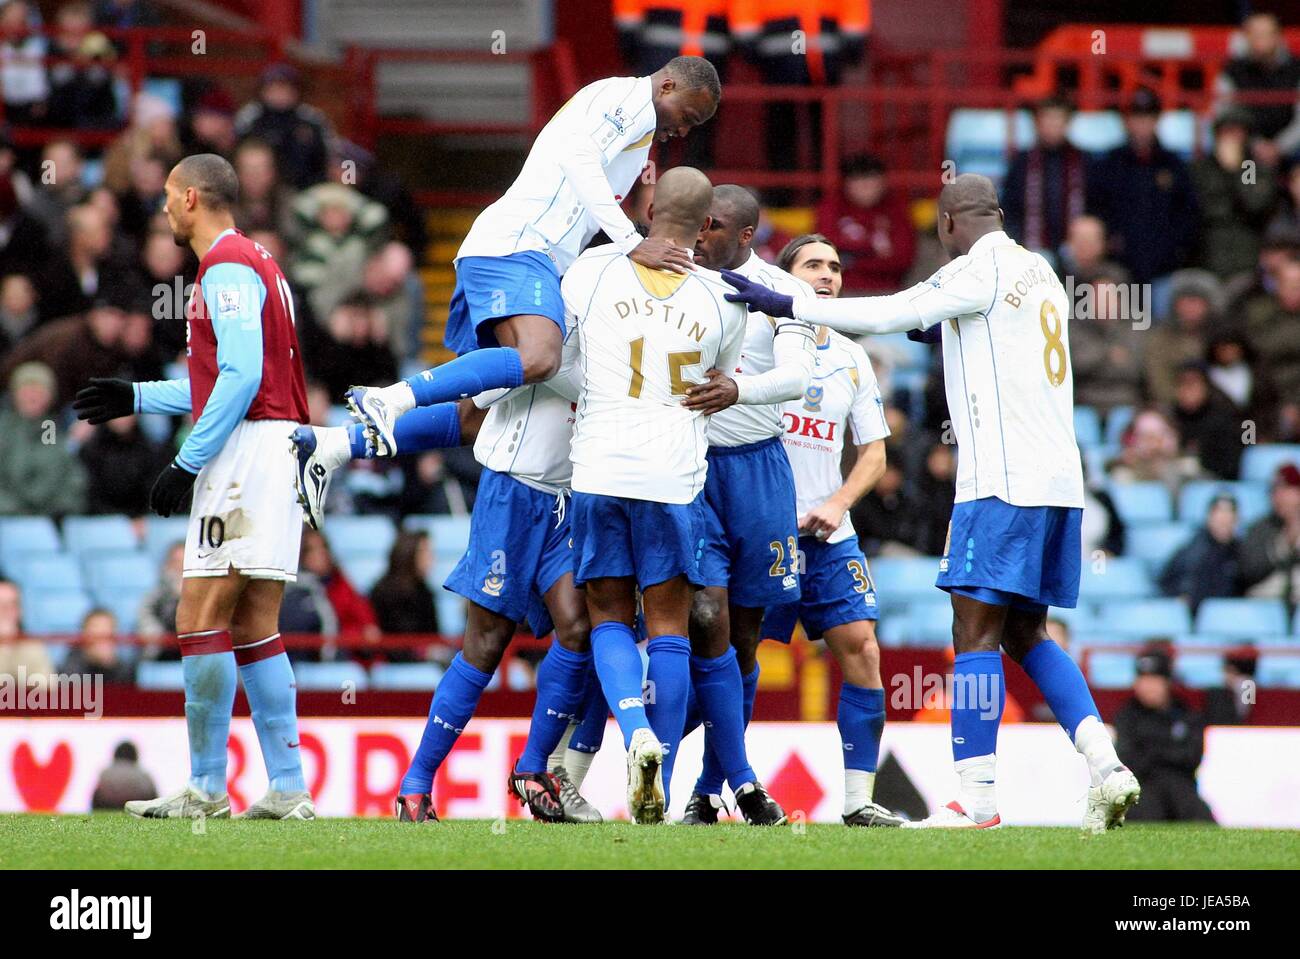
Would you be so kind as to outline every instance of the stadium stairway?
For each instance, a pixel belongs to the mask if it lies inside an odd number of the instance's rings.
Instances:
[[[430,240],[426,253],[426,264],[421,270],[421,280],[425,291],[426,319],[421,338],[423,360],[431,366],[445,362],[455,356],[443,346],[449,304],[455,283],[453,261],[457,250],[478,211],[473,208],[436,208],[429,211],[426,219]]]

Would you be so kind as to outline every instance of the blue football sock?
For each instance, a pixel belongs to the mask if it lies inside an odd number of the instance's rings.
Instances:
[[[1078,666],[1054,641],[1047,639],[1036,644],[1023,658],[1021,666],[1038,687],[1058,721],[1072,740],[1079,725],[1087,716],[1095,716],[1100,722],[1100,715],[1090,691]]]
[[[491,674],[483,672],[467,662],[461,653],[457,653],[436,689],[424,731],[411,765],[401,783],[400,792],[404,795],[429,793],[437,770],[472,717],[482,692],[491,680]]]
[[[226,772],[229,731],[235,695],[237,670],[228,630],[210,630],[178,635],[182,656],[182,672],[185,695],[185,711],[190,751],[190,785],[211,795],[227,793]]]
[[[517,387],[523,384],[524,376],[521,358],[518,351],[512,347],[496,347],[475,350],[432,369],[428,369],[405,380],[412,390],[417,406],[430,406],[476,395],[488,389]]]
[[[582,706],[592,659],[592,654],[574,652],[566,649],[557,642],[553,642],[536,671],[536,700],[525,749],[517,764],[518,772],[546,772],[549,758]]]
[[[235,656],[267,771],[270,791],[297,792],[306,790],[301,761],[296,710],[296,686],[292,668],[279,636],[275,634],[266,641],[236,649]]]
[[[873,772],[877,770],[880,742],[885,722],[885,700],[883,688],[868,688],[842,683],[837,714],[837,723],[842,741],[845,768]]]
[[[591,643],[594,661],[604,695],[623,735],[625,749],[630,747],[632,734],[639,728],[650,728],[642,696],[643,675],[641,659],[632,629],[623,623],[607,622],[594,627],[591,633]]]
[[[367,441],[365,427],[359,423],[351,423],[346,428],[348,432],[351,459],[356,460],[373,458],[373,452]]]
[[[663,781],[666,798],[679,745],[683,732],[690,685],[690,642],[686,637],[678,635],[663,635],[652,638],[647,645],[649,660],[647,675],[647,687],[646,712],[655,733],[664,747]]]
[[[700,727],[702,720],[699,710],[698,699],[692,682],[688,692],[686,714],[682,736],[683,741],[691,732]]]
[[[704,756],[701,773],[696,785],[696,792],[706,795],[720,795],[725,774],[716,753],[712,747],[710,731],[706,728]],[[745,730],[751,720],[760,670],[757,663],[749,674],[742,676],[742,703]]]
[[[734,790],[757,779],[747,760],[744,739],[744,724],[743,684],[734,648],[729,648],[722,656],[711,658],[691,656],[692,679],[706,730],[706,737],[712,735],[713,747],[725,778]]]
[[[571,738],[568,748],[583,753],[596,753],[601,746],[610,712],[593,662],[588,671],[586,691],[580,713],[580,723]]]
[[[954,659],[953,680],[953,700],[951,712],[951,731],[954,761],[970,758],[995,754],[998,731],[1006,697],[1001,653],[996,651],[960,653]]]

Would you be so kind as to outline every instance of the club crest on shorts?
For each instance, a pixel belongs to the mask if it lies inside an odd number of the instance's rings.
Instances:
[[[494,573],[488,575],[485,579],[481,589],[486,594],[495,597],[499,597],[504,584],[504,577]]]
[[[820,412],[825,390],[824,386],[816,384],[810,384],[805,392],[804,401],[804,409],[810,412]]]

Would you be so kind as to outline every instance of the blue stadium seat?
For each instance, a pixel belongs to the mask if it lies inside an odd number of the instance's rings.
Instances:
[[[1131,687],[1136,676],[1136,658],[1133,653],[1117,652],[1093,652],[1088,659],[1088,680],[1091,685],[1101,688],[1124,688]]]
[[[65,589],[80,591],[84,589],[81,567],[73,556],[62,553],[46,554],[42,553],[24,556],[6,566],[6,573],[22,587],[24,594],[32,591]]]
[[[908,558],[895,557],[883,557],[870,561],[871,571],[876,585],[879,602],[884,606],[895,605],[918,599],[924,601],[936,598],[935,585],[940,559],[936,557]]]
[[[454,554],[458,557],[463,554],[469,542],[471,520],[469,516],[458,516],[440,515],[432,517],[430,528],[434,551],[439,554]]]
[[[1080,594],[1085,599],[1098,602],[1123,597],[1138,598],[1150,595],[1155,591],[1143,561],[1129,557],[1111,557],[1106,560],[1100,571],[1096,571],[1092,562],[1084,562],[1081,575]]]
[[[387,556],[361,554],[350,552],[335,552],[335,557],[348,579],[359,592],[368,593],[385,572],[388,564]]]
[[[442,667],[433,663],[376,663],[370,670],[370,688],[374,690],[409,691],[431,691],[436,688],[444,672]]]
[[[1119,456],[1120,452],[1118,445],[1106,443],[1102,445],[1093,447],[1081,447],[1082,458],[1085,469],[1085,474],[1089,479],[1102,480],[1106,477],[1108,464]]]
[[[109,591],[96,591],[92,593],[95,604],[112,612],[115,618],[118,632],[122,634],[133,634],[137,627],[142,601],[147,591],[117,589]]]
[[[1195,523],[1198,527],[1205,522],[1210,502],[1218,495],[1232,495],[1237,500],[1239,513],[1239,528],[1244,528],[1268,513],[1270,509],[1268,485],[1260,482],[1231,482],[1208,480],[1197,480],[1186,483],[1180,491],[1178,499],[1178,515],[1180,519]]]
[[[294,664],[293,669],[298,690],[323,691],[340,691],[346,688],[346,684],[352,684],[351,688],[360,691],[368,688],[368,677],[365,669],[358,663],[346,661],[330,663],[299,662]]]
[[[1124,554],[1144,561],[1153,575],[1157,575],[1162,570],[1174,553],[1188,544],[1198,530],[1192,522],[1174,521],[1175,522],[1145,523],[1128,527]]]
[[[440,632],[444,635],[451,636],[458,636],[464,633],[466,618],[466,601],[459,595],[437,587],[434,592]]]
[[[1105,418],[1105,439],[1107,444],[1119,447],[1123,433],[1131,422],[1135,411],[1132,406],[1119,406],[1111,409]]]
[[[84,560],[98,553],[118,553],[137,550],[138,541],[134,527],[127,517],[121,515],[68,517],[64,520],[62,529],[64,542],[67,550],[79,559]]]
[[[1221,685],[1223,681],[1223,658],[1220,652],[1200,652],[1179,650],[1173,664],[1175,677],[1183,684],[1192,688],[1207,688]]]
[[[23,621],[27,631],[35,635],[58,634],[74,634],[79,632],[82,619],[93,606],[90,597],[81,589],[48,589],[25,590],[23,598]]]
[[[1006,111],[982,109],[957,109],[950,114],[946,138],[946,156],[954,161],[958,173],[982,173],[999,181],[1004,173],[1009,154],[1032,145],[1034,137],[1032,121],[1027,110],[1016,110],[1011,119],[1011,128],[1009,131]]]
[[[1091,630],[1079,632],[1073,635],[1071,641],[1072,650],[1078,650],[1114,646],[1132,646],[1135,639],[1130,635],[1126,636],[1112,631],[1101,631],[1099,627],[1095,627]]]
[[[1291,463],[1300,468],[1300,444],[1266,444],[1247,446],[1243,454],[1240,473],[1241,479],[1270,483],[1277,469],[1284,464]]]
[[[1259,648],[1290,649],[1300,650],[1300,634],[1277,634],[1273,635],[1263,635],[1252,638],[1253,644]]]
[[[1150,522],[1167,522],[1173,518],[1173,503],[1168,489],[1164,484],[1157,482],[1143,482],[1121,483],[1111,482],[1107,488],[1121,518],[1127,524]]]
[[[1244,598],[1213,598],[1204,600],[1198,608],[1196,618],[1196,628],[1198,632],[1216,632],[1235,637],[1248,638],[1258,635],[1278,634],[1286,631],[1287,620],[1285,608],[1281,600]]]
[[[1151,598],[1131,600],[1116,600],[1099,606],[1098,628],[1129,639],[1167,636],[1192,632],[1192,618],[1187,606],[1178,598]]]
[[[141,689],[170,691],[184,689],[183,668],[181,661],[160,661],[144,660],[139,663],[136,674],[136,685]]]
[[[1048,613],[1048,619],[1060,619],[1069,627],[1072,637],[1080,633],[1087,633],[1094,629],[1096,621],[1096,613],[1092,604],[1082,601],[1078,606],[1071,608],[1051,608]]]
[[[84,559],[88,584],[97,597],[117,591],[140,593],[146,592],[158,582],[157,564],[144,552],[131,551],[110,555],[93,555]]]
[[[1103,442],[1100,417],[1095,408],[1088,406],[1076,406],[1074,410],[1074,424],[1077,442],[1081,447],[1088,448],[1100,446]]]
[[[1126,136],[1122,120],[1116,111],[1079,111],[1072,116],[1067,131],[1067,139],[1078,149],[1091,153],[1102,153],[1110,150],[1125,142]]]
[[[187,533],[188,518],[182,517],[172,517],[166,518],[151,516],[147,522],[144,539],[144,549],[155,561],[155,582],[157,578],[157,571],[165,558],[167,550],[177,543],[184,544]]]
[[[946,600],[914,604],[910,610],[907,619],[906,645],[929,648],[945,648],[952,644],[952,612],[950,603]]]
[[[1300,607],[1298,607],[1294,617],[1291,630],[1291,634],[1296,637],[1300,638]]]
[[[1191,158],[1195,150],[1198,134],[1198,124],[1196,114],[1190,110],[1169,110],[1162,113],[1158,119],[1156,131],[1159,142],[1168,150],[1177,154],[1185,161]]]
[[[391,520],[384,516],[329,516],[326,522],[324,531],[336,560],[347,554],[387,557],[396,538],[396,530]]]
[[[27,554],[58,553],[62,546],[57,529],[50,518],[42,516],[15,516],[11,517],[0,517],[0,569],[7,570],[20,557]]]
[[[1265,653],[1259,657],[1257,664],[1256,679],[1261,687],[1300,689],[1300,655],[1270,654]]]
[[[1171,637],[1175,648],[1181,650],[1213,649],[1220,652],[1224,649],[1233,645],[1235,641],[1230,637],[1215,633],[1205,633],[1185,632]]]

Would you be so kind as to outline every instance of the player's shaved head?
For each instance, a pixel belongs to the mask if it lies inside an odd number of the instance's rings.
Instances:
[[[705,58],[696,56],[678,56],[669,61],[663,69],[671,76],[682,89],[687,91],[702,90],[716,103],[720,100],[721,92],[720,81],[715,67]]]
[[[688,241],[684,245],[691,246],[699,230],[708,218],[713,199],[713,187],[707,176],[697,169],[679,165],[660,175],[655,185],[650,235],[665,236]]]
[[[995,186],[989,178],[978,174],[961,174],[943,188],[939,197],[939,215],[948,214],[955,218],[959,216],[997,216],[1000,208]]]
[[[713,207],[720,215],[723,211],[736,229],[742,229],[746,227],[757,228],[760,215],[760,205],[753,192],[742,186],[734,184],[723,184],[715,187],[713,194]]]
[[[238,177],[232,165],[220,155],[208,153],[192,155],[181,160],[171,172],[177,186],[182,189],[193,188],[199,195],[202,204],[209,209],[216,211],[232,210],[238,199]]]
[[[961,174],[941,190],[938,202],[938,232],[940,241],[946,252],[953,256],[964,255],[982,235],[1003,229],[1003,216],[995,186],[989,178],[976,174]]]

